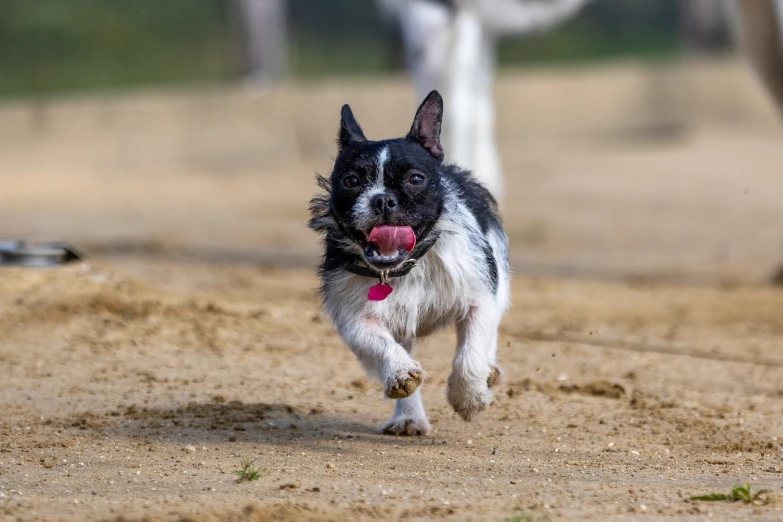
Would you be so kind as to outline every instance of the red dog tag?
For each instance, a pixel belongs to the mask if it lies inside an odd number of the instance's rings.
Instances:
[[[372,286],[369,290],[368,295],[368,299],[372,301],[380,301],[384,300],[392,293],[393,289],[388,283],[383,283]]]

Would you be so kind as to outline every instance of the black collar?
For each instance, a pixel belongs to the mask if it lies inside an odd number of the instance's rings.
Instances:
[[[417,261],[423,257],[434,245],[437,241],[438,235],[433,233],[433,237],[413,251],[413,255],[404,264],[402,268],[384,273],[380,273],[379,271],[368,267],[350,263],[343,265],[344,269],[354,274],[367,277],[385,279],[405,276],[417,265]]]

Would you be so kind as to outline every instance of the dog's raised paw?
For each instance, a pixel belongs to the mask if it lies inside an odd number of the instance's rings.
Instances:
[[[429,434],[431,430],[431,426],[425,418],[402,417],[389,419],[381,428],[380,432],[386,435],[403,436],[424,436]]]
[[[420,369],[411,369],[406,371],[397,373],[387,381],[385,388],[385,393],[389,398],[396,399],[401,399],[412,395],[425,379],[425,373]]]
[[[488,408],[492,402],[492,393],[487,385],[489,378],[485,381],[470,381],[458,378],[453,374],[449,378],[447,390],[447,400],[457,414],[465,421],[470,421],[477,415]]]

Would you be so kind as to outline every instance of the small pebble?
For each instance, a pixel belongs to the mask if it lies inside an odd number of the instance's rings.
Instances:
[[[190,445],[189,445],[185,447],[185,451],[189,453],[194,453],[196,452],[196,448],[194,446]]]

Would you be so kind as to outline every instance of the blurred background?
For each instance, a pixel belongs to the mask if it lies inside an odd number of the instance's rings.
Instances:
[[[285,78],[291,81],[344,77],[387,76],[404,72],[404,55],[396,22],[385,18],[374,1],[334,0],[326,7],[317,0],[271,0],[263,2],[236,0],[171,0],[163,3],[152,0],[75,0],[65,3],[54,0],[9,0],[0,5],[0,92],[6,99],[64,93],[126,90],[141,86],[197,84],[229,85],[249,70],[264,71],[272,81]],[[589,5],[582,15],[555,30],[523,38],[506,38],[500,48],[500,64],[509,68],[538,64],[583,64],[622,59],[645,61],[670,61],[688,52],[719,55],[731,52],[729,30],[715,0],[669,0],[629,2],[606,0]]]
[[[329,173],[340,106],[349,102],[370,137],[383,138],[405,133],[417,102],[406,69],[398,24],[382,15],[375,2],[352,0],[166,0],[6,0],[0,3],[0,237],[11,239],[67,239],[95,255],[121,261],[156,258],[233,263],[314,266],[319,252],[317,238],[305,228],[308,200],[315,190],[313,172]],[[515,268],[521,273],[610,278],[637,277],[678,281],[766,281],[783,259],[783,148],[777,110],[737,50],[717,0],[602,0],[591,3],[579,16],[549,32],[503,39],[499,51],[500,72],[497,85],[498,137],[509,190],[504,202]]]

